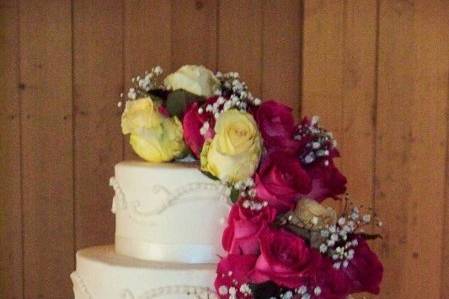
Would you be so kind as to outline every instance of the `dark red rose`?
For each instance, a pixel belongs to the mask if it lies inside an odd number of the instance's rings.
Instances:
[[[333,261],[329,258],[323,259],[322,267],[313,279],[313,285],[321,287],[321,295],[316,298],[325,299],[343,299],[351,294],[361,292],[369,292],[374,294],[378,294],[380,289],[379,287],[383,274],[383,267],[377,256],[371,250],[365,240],[361,238],[357,238],[359,243],[355,249],[354,258],[348,262],[347,268],[342,265],[339,269],[333,267]]]
[[[215,119],[212,114],[204,109],[205,106],[216,101],[216,97],[210,98],[204,103],[195,102],[190,105],[184,115],[183,120],[183,133],[185,142],[195,156],[195,157],[199,158],[205,140],[210,139],[214,136]],[[201,135],[201,129],[206,121],[209,123],[209,128]],[[202,113],[198,113],[200,108],[202,109]]]
[[[241,203],[233,205],[228,220],[228,225],[223,234],[222,243],[225,250],[232,254],[259,254],[259,234],[275,220],[276,216],[276,211],[272,208],[268,206],[258,210],[253,210],[243,207]]]
[[[217,267],[217,274],[214,285],[217,293],[221,299],[230,299],[229,293],[235,291],[236,298],[244,298],[251,299],[253,296],[244,296],[241,291],[241,285],[249,282],[249,274],[253,271],[257,257],[256,255],[229,255],[220,261]]]
[[[258,124],[263,140],[265,148],[269,151],[280,149],[294,152],[298,145],[298,142],[294,140],[295,124],[291,108],[278,102],[273,100],[268,101],[265,101],[255,110],[254,115],[255,119]]]
[[[309,280],[316,272],[321,263],[321,256],[318,251],[309,247],[303,239],[293,234],[283,230],[276,231],[268,229],[263,232],[260,238],[261,253],[257,260],[255,267],[254,272],[251,276],[252,281],[256,283],[262,283],[268,281],[272,281],[281,286],[289,288],[295,288],[306,284]]]
[[[377,256],[369,247],[366,241],[362,238],[358,238],[358,245],[355,249],[354,257],[349,263],[347,267],[342,267],[336,271],[345,276],[350,283],[351,293],[364,292],[368,292],[374,294],[378,294],[380,290],[380,285],[383,275],[383,266]]]
[[[305,169],[309,177],[312,182],[312,186],[310,192],[306,194],[302,194],[306,196],[306,197],[314,199],[320,202],[325,199],[329,197],[335,197],[346,192],[346,186],[347,180],[345,176],[341,174],[341,173],[334,164],[333,162],[329,162],[328,166],[320,163],[307,167]]]
[[[312,184],[307,172],[303,168],[297,158],[288,153],[280,151],[276,151],[265,156],[262,161],[260,168],[256,174],[256,191],[257,197],[267,201],[269,205],[281,212],[294,208],[299,194],[306,194],[310,193]]]
[[[314,289],[318,286],[320,291],[318,296],[315,297],[318,299],[346,299],[351,292],[351,286],[350,281],[333,267],[333,261],[327,257],[323,257],[321,260],[321,265],[320,269],[316,273],[316,275],[311,278],[309,282],[309,288]]]
[[[336,147],[336,143],[331,133],[319,126],[317,118],[308,119],[306,116],[298,126],[295,135],[295,139],[300,143],[296,154],[300,161],[302,166],[306,171],[312,182],[312,190],[307,194],[301,194],[318,201],[321,201],[328,197],[335,197],[345,192],[347,180],[335,166],[333,159],[340,156]]]

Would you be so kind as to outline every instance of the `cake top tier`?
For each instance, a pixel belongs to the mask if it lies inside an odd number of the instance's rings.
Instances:
[[[116,216],[116,234],[115,243],[117,252],[128,256],[155,261],[195,263],[207,263],[216,262],[219,255],[223,253],[220,239],[230,207],[228,200],[227,187],[203,175],[193,163],[182,163],[158,164],[142,162],[126,161],[115,165],[115,177],[111,179],[111,184],[114,188],[116,193],[112,209]]]

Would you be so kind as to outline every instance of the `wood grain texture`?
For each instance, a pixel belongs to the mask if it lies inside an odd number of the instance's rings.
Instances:
[[[203,65],[213,70],[217,69],[217,25],[218,21],[217,16],[218,0],[208,0],[204,1],[192,0],[182,0],[175,2],[172,6],[172,17],[171,32],[172,40],[171,44],[172,64],[172,69],[175,70],[186,64],[190,64]]]
[[[343,173],[348,177],[348,190],[352,199],[358,204],[363,205],[368,208],[373,208],[374,189],[375,129],[376,112],[375,107],[376,103],[377,23],[377,3],[373,0],[353,0],[345,2],[343,28],[343,59],[342,63],[343,79],[341,83],[342,87],[342,100],[341,104],[342,114],[342,133],[339,138],[340,150],[342,157],[340,161]]]
[[[113,166],[122,159],[123,151],[120,123],[120,111],[117,106],[119,96],[123,89],[123,27],[122,23],[123,7],[121,1],[92,1],[75,1],[73,9],[74,18],[73,23],[74,43],[73,47],[74,59],[74,97],[75,113],[74,117],[75,137],[75,215],[76,249],[94,245],[114,243],[114,216],[111,211],[113,192],[108,183],[109,178],[114,174]]]
[[[256,96],[279,99],[292,106],[299,115],[320,115],[324,126],[335,133],[343,157],[337,162],[349,179],[348,190],[355,202],[374,207],[385,222],[384,240],[376,245],[386,268],[380,299],[449,298],[449,2],[445,0],[280,0],[218,0],[36,1],[0,0],[0,174],[0,298],[12,299],[37,298],[73,298],[68,274],[74,269],[74,249],[96,244],[109,243],[113,240],[113,216],[110,212],[112,191],[106,184],[115,163],[122,159],[138,159],[120,132],[120,109],[115,108],[119,93],[130,86],[130,79],[159,64],[168,73],[187,63],[201,64],[223,71],[238,71]]]
[[[263,51],[262,74],[262,95],[264,99],[274,99],[279,100],[293,108],[295,115],[299,114],[301,82],[301,63],[302,11],[303,7],[301,1],[297,0],[278,1],[272,0],[265,0],[263,3],[263,36],[262,45]]]
[[[146,71],[157,65],[161,66],[167,75],[172,70],[171,35],[171,16],[172,6],[170,1],[143,1],[134,0],[130,1],[125,1],[124,20],[124,83],[126,92],[131,84],[131,78],[142,74]],[[134,153],[128,141],[128,135],[124,140],[124,159],[139,159]]]
[[[373,207],[374,179],[374,162],[376,79],[377,2],[373,0],[360,1],[305,1],[304,14],[304,31],[302,101],[301,105],[303,115],[319,115],[324,126],[332,131],[336,137],[341,154],[343,158],[337,159],[337,163],[348,180],[348,192],[352,200],[357,204],[369,208]],[[336,207],[340,207],[342,203],[332,203]]]
[[[303,62],[302,79],[302,115],[319,115],[322,120],[322,125],[332,131],[338,140],[343,134],[343,117],[342,104],[343,100],[344,60],[344,1],[329,1],[323,0],[315,1],[311,0],[304,2]]]
[[[0,7],[0,172],[3,176],[0,180],[0,280],[0,298],[22,299],[23,295],[22,214],[21,187],[21,139],[20,120],[19,71],[17,67],[19,59],[18,51],[19,41],[19,18],[17,1],[0,0]]]
[[[219,2],[219,24],[218,53],[218,69],[223,72],[235,71],[239,72],[241,79],[246,82],[254,95],[260,97],[262,93],[262,30],[263,26],[262,21],[262,2],[254,0],[243,1],[233,0],[223,0]]]
[[[24,266],[25,298],[68,298],[72,296],[71,283],[68,277],[74,266],[73,187],[72,104],[72,50],[71,5],[70,1],[30,1],[21,2],[20,13],[20,66],[23,89],[21,93],[22,105],[21,119],[22,123],[23,190],[24,254]]]
[[[375,123],[376,81],[377,2],[373,0],[361,1],[305,1],[304,42],[303,96],[302,107],[304,115],[320,115],[324,125],[335,133],[342,158],[337,161],[348,180],[348,192],[352,200],[358,205],[362,205],[366,208],[374,208],[374,197]],[[359,298],[369,297],[366,293]],[[338,208],[338,203],[332,203]]]
[[[382,250],[382,257],[386,265],[385,280],[381,298],[420,298],[424,293],[427,298],[443,298],[441,292],[441,268],[445,171],[443,165],[445,164],[447,127],[448,52],[447,47],[447,2],[439,1],[417,1],[413,2],[399,1],[382,1],[380,8],[378,95],[378,116],[376,166],[377,189],[375,201],[376,209],[385,220],[386,224]]]

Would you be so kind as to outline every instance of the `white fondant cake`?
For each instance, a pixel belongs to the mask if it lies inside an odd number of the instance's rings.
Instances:
[[[195,299],[217,298],[213,291],[213,281],[215,277],[215,264],[199,264],[165,263],[147,261],[131,258],[116,254],[113,246],[101,246],[82,250],[77,253],[77,270],[71,275],[76,299],[148,299],[152,298],[169,299]]]
[[[210,179],[199,171],[196,164],[178,163],[154,164],[142,162],[123,162],[116,165],[115,170],[115,178],[111,179],[111,183],[116,191],[113,207],[113,211],[116,216],[116,233],[115,246],[116,252],[125,255],[149,260],[178,262],[203,263],[216,262],[221,251],[221,237],[225,220],[228,214],[230,207],[226,200],[226,189],[220,184]]]
[[[116,245],[88,248],[78,252],[76,270],[71,276],[74,287],[75,299],[135,299],[158,298],[164,299],[215,298],[213,284],[218,256],[222,254],[221,237],[230,207],[227,198],[226,187],[210,179],[199,171],[197,165],[184,163],[157,164],[142,162],[122,162],[115,166],[115,176],[109,181],[115,192],[111,211],[116,214]]]

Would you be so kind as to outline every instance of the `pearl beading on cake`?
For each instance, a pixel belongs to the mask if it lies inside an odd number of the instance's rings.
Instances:
[[[166,286],[153,289],[149,290],[145,292],[140,296],[135,295],[130,289],[126,289],[121,292],[119,296],[122,299],[150,299],[159,298],[164,296],[175,295],[187,295],[193,299],[217,299],[219,298],[215,292],[209,288],[205,287],[201,287],[180,285],[176,285],[174,286]],[[74,272],[70,275],[74,285],[74,288],[78,288],[85,297],[85,299],[94,299],[80,275],[76,272]]]
[[[204,287],[184,286],[169,286],[165,287],[162,287],[145,292],[141,299],[150,299],[157,298],[162,296],[171,295],[186,295],[191,296],[195,299],[217,299],[219,298],[216,293],[209,288]]]
[[[152,185],[152,191],[154,195],[158,194],[162,195],[158,206],[148,210],[142,209],[140,201],[127,202],[125,195],[120,186],[116,178],[112,177],[109,181],[115,192],[111,211],[115,214],[118,209],[130,209],[131,212],[130,217],[139,222],[146,222],[153,216],[161,213],[174,204],[181,202],[186,194],[190,194],[202,191],[212,191],[219,194],[219,199],[229,204],[229,191],[228,187],[217,182],[209,183],[194,183],[184,186],[178,188],[172,192],[162,185]],[[198,199],[204,199],[204,197],[198,197]]]

